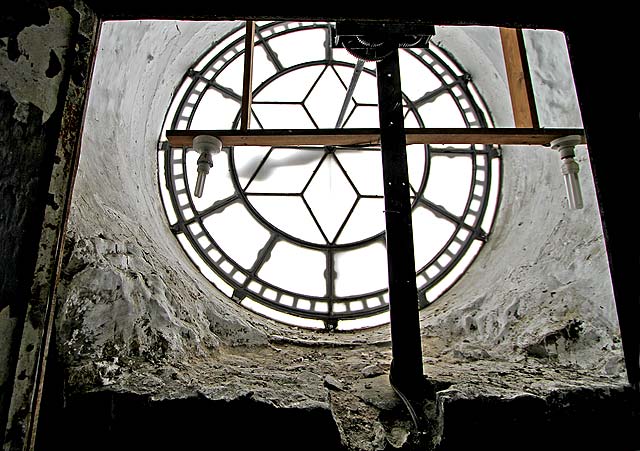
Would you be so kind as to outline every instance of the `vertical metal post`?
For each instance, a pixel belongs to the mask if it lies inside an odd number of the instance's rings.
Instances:
[[[247,21],[246,24],[245,45],[244,64],[243,87],[243,92],[241,108],[241,130],[245,131],[249,129],[251,120],[252,90],[253,65],[254,55],[255,27],[255,21]]]
[[[420,388],[423,380],[422,354],[416,280],[407,158],[398,51],[397,49],[377,63],[377,79],[384,190],[390,307],[390,319],[393,359],[391,375],[395,386],[410,396]]]

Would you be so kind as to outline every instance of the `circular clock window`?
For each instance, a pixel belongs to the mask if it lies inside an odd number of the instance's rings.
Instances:
[[[171,147],[162,133],[158,155],[161,193],[170,227],[194,263],[217,288],[235,301],[259,313],[284,322],[310,328],[349,330],[388,322],[388,301],[381,155],[379,146],[240,146],[225,149],[215,157],[202,197],[193,197],[199,154],[190,148]],[[345,50],[332,48],[330,23],[257,23],[254,57],[251,129],[283,129],[378,128],[378,117],[375,63],[359,61]],[[500,157],[494,146],[476,145],[407,145],[418,295],[421,308],[433,302],[461,276],[488,238],[497,204],[500,181]],[[489,115],[470,77],[447,53],[432,43],[428,49],[400,49],[400,57],[405,127],[491,127]],[[210,48],[187,72],[168,110],[164,129],[223,130],[239,129],[244,67],[244,26],[238,27]]]

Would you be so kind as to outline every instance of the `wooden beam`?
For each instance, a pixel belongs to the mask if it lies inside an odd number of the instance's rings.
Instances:
[[[281,129],[240,131],[236,130],[167,130],[166,135],[171,147],[190,147],[195,136],[204,134],[214,136],[221,140],[224,147],[235,146],[263,146],[332,145],[348,146],[359,145],[380,145],[380,131],[375,127],[365,129]],[[584,144],[584,130],[575,128],[549,129],[525,128],[405,128],[407,144],[484,144],[507,145],[540,145],[547,146],[555,139],[570,135],[582,135]]]
[[[513,113],[516,127],[521,128],[538,128],[539,125],[535,101],[526,54],[522,29],[506,28],[500,28],[500,32]]]
[[[253,60],[255,36],[255,21],[246,21],[246,28],[245,43],[244,66],[243,91],[241,110],[241,130],[248,130],[251,118],[252,91]]]

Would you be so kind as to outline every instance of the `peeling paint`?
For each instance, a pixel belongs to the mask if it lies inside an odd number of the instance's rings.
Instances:
[[[41,146],[55,149],[55,155],[41,156],[45,162],[50,157],[54,162],[48,187],[47,204],[44,208],[44,226],[41,231],[31,292],[19,341],[11,345],[19,350],[7,421],[4,449],[31,449],[37,423],[42,392],[42,386],[52,327],[52,313],[55,308],[52,295],[58,274],[62,249],[61,242],[68,212],[71,181],[74,175],[77,158],[79,133],[87,88],[86,84],[74,85],[67,73],[69,43],[76,39],[72,30],[73,16],[64,8],[59,7],[49,10],[50,21],[45,25],[27,27],[17,35],[20,55],[14,63],[0,53],[0,72],[3,90],[10,92],[13,99],[21,99],[20,106],[15,107],[18,117],[24,116],[20,109],[28,109],[31,115],[27,120],[31,126],[35,122],[39,131],[42,127],[40,123],[46,122],[54,111],[63,112],[58,131],[54,130],[47,136],[48,141]],[[72,63],[76,71],[90,72],[95,40],[84,39],[88,49],[82,49],[84,58],[76,58]],[[58,96],[62,80],[69,84],[64,86],[66,96],[64,108],[58,107]],[[97,21],[95,16],[91,14],[92,36],[96,33]],[[37,106],[42,112],[42,118],[34,118],[33,113]],[[36,161],[37,168],[42,165],[42,161]]]
[[[50,50],[49,65],[45,71],[45,75],[49,78],[53,78],[61,72],[62,68],[60,61],[56,54],[53,50]]]
[[[57,107],[60,84],[63,79],[62,65],[56,73],[55,61],[51,67],[51,60],[63,61],[68,49],[71,30],[72,17],[64,7],[57,7],[49,10],[50,20],[48,24],[41,26],[31,26],[24,29],[18,34],[17,38],[9,37],[6,46],[0,47],[0,89],[9,90],[17,103],[31,103],[42,111],[42,123],[46,122]]]

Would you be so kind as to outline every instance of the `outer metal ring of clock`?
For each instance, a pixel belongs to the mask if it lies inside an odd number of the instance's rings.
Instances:
[[[376,147],[256,147],[228,148],[217,159],[203,199],[193,197],[196,151],[171,147],[160,137],[159,172],[162,199],[171,228],[195,264],[209,280],[227,296],[260,313],[282,321],[313,328],[351,329],[385,322],[388,306],[380,155]],[[252,128],[287,128],[378,127],[374,64],[367,63],[357,78],[356,60],[343,50],[331,49],[329,23],[259,23],[256,32]],[[408,146],[414,230],[417,287],[421,307],[427,306],[458,279],[486,241],[498,201],[500,158],[492,146],[418,146]],[[470,78],[444,51],[431,44],[430,49],[401,49],[402,82],[406,127],[491,127],[489,116]],[[189,69],[167,113],[165,129],[238,129],[241,96],[245,30],[241,25],[215,44]],[[350,84],[356,88],[340,124],[335,123]]]

